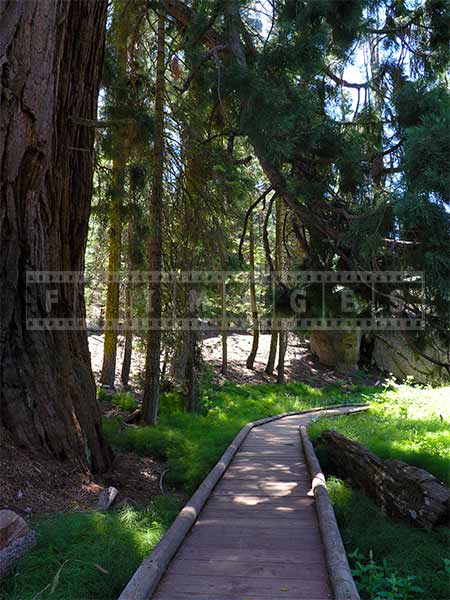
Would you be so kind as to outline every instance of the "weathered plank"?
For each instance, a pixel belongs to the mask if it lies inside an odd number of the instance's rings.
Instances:
[[[180,548],[175,559],[174,559],[166,573],[166,577],[170,575],[171,567],[178,558],[183,559],[188,559],[195,555],[196,560],[206,561],[212,557],[215,561],[242,562],[248,560],[250,555],[253,563],[271,563],[275,565],[286,564],[293,564],[297,566],[297,569],[308,569],[311,564],[322,563],[326,572],[326,564],[322,547],[302,547],[300,542],[296,550],[283,550],[271,548],[267,548],[261,549],[253,546],[251,552],[246,548],[229,548],[215,547],[213,553],[211,548],[198,548],[193,552],[192,548],[183,544]],[[156,593],[155,598],[161,599]]]
[[[193,530],[192,533],[186,541],[186,548],[195,550],[212,548],[213,549],[219,545],[224,549],[245,548],[251,550],[256,547],[276,551],[278,546],[282,546],[284,550],[295,550],[301,544],[316,545],[321,546],[321,541],[319,529],[312,526],[299,532],[294,532],[288,529],[280,530],[276,532],[253,527],[249,530],[239,532],[239,529],[228,530],[226,524],[215,528],[211,527]]]
[[[236,481],[230,480],[223,480],[215,487],[214,495],[222,495],[241,496],[245,495],[258,496],[283,497],[287,496],[291,497],[298,496],[304,497],[311,488],[311,483],[306,477],[302,477],[302,481],[283,481],[279,480],[271,481],[257,480],[253,481],[241,480]]]
[[[189,592],[195,597],[199,595],[232,595],[236,598],[245,597],[250,593],[257,594],[261,598],[271,598],[276,597],[280,598],[289,593],[294,597],[307,599],[316,598],[323,600],[331,597],[330,589],[322,576],[314,581],[303,579],[285,579],[277,577],[262,578],[258,577],[239,577],[227,575],[223,576],[216,575],[212,576],[208,575],[189,576],[172,573],[170,577],[164,579],[160,587],[160,593],[168,597],[175,592],[183,591],[184,593]]]
[[[293,579],[298,579],[298,563],[274,563],[270,561],[266,562],[250,560],[253,557],[248,557],[246,561],[206,560],[190,559],[174,560],[172,569],[172,573],[188,576],[201,575],[207,573],[210,575],[226,575],[232,571],[235,576],[246,577],[258,577],[262,578],[273,577],[278,577],[284,580]],[[314,581],[320,579],[323,573],[324,563],[320,561],[308,564],[308,571],[304,574],[304,579]]]
[[[281,513],[288,513],[300,510],[304,507],[309,507],[314,506],[314,499],[311,497],[272,497],[268,495],[264,496],[246,495],[226,496],[215,495],[208,501],[207,508],[213,508],[228,509],[249,510],[250,512],[259,511],[272,511],[276,514]]]

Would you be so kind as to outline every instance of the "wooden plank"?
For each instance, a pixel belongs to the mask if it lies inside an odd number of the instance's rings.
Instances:
[[[183,559],[175,558],[171,567],[171,573],[187,576],[186,577],[205,574],[222,576],[231,573],[235,576],[248,577],[262,577],[279,578],[285,580],[299,578],[299,565],[291,563],[255,562],[249,560],[241,562],[224,560],[220,561],[211,559],[207,560],[189,559]],[[323,572],[324,564],[322,560],[318,562],[309,564],[308,568],[302,577],[313,581],[319,579],[323,576]]]
[[[261,480],[274,482],[278,481],[283,482],[288,482],[294,480],[308,482],[310,482],[310,478],[304,473],[299,472],[297,473],[290,471],[276,473],[269,470],[261,470],[248,471],[242,471],[230,470],[226,472],[222,478],[222,480],[256,481],[261,481]]]
[[[270,460],[284,459],[286,458],[295,460],[300,458],[300,453],[295,451],[295,449],[289,449],[283,450],[273,448],[275,449],[268,449],[257,451],[245,450],[239,453],[240,458],[263,459],[267,458]]]
[[[173,573],[171,577],[163,579],[159,589],[161,596],[183,590],[184,593],[189,592],[195,597],[202,594],[232,595],[236,598],[245,597],[249,594],[256,594],[261,598],[270,598],[278,596],[281,600],[284,594],[290,594],[294,597],[321,598],[331,598],[328,582],[322,578],[312,581],[275,578],[252,578],[231,576],[195,576],[187,577]]]
[[[213,552],[219,544],[222,549],[233,551],[234,548],[245,549],[253,552],[255,547],[261,550],[266,549],[276,553],[279,549],[285,551],[290,550],[295,551],[300,546],[304,546],[310,549],[316,547],[318,551],[322,552],[321,537],[318,529],[305,530],[298,533],[294,532],[290,535],[283,536],[269,530],[251,529],[237,533],[227,532],[226,527],[216,531],[206,530],[202,531],[198,530],[191,532],[182,546],[190,550],[195,553],[201,548]]]
[[[292,496],[283,498],[264,495],[258,496],[253,495],[251,496],[222,496],[214,494],[208,502],[207,506],[211,508],[216,508],[220,510],[224,509],[241,510],[245,509],[255,511],[274,511],[274,514],[282,513],[291,513],[304,507],[309,507],[314,506],[314,498],[307,496]]]
[[[260,457],[258,460],[245,460],[245,457],[240,457],[228,467],[232,471],[241,471],[256,470],[267,471],[269,468],[273,474],[278,474],[284,471],[307,472],[305,462],[298,459],[296,459],[289,461],[283,459],[280,461],[275,458],[274,460]]]
[[[157,600],[238,600],[234,594],[230,595],[217,594],[213,592],[201,593],[197,593],[193,594],[189,592],[171,592],[168,594],[163,594],[159,593],[151,597]],[[310,596],[302,596],[296,595],[295,597],[284,593],[281,599],[279,594],[273,596],[269,596],[263,599],[265,600],[324,600],[324,598],[313,598]],[[261,596],[260,595],[246,594],[244,600],[260,600]]]
[[[227,519],[203,519],[195,524],[192,533],[199,531],[204,531],[211,535],[234,535],[238,536],[250,535],[255,532],[268,534],[272,533],[274,544],[279,540],[282,541],[290,537],[297,537],[312,532],[317,532],[318,521],[309,519],[290,521],[286,522],[281,519],[272,519],[262,516],[258,519],[252,518],[243,519],[231,518],[227,515]]]
[[[316,518],[316,512],[314,507],[310,507],[286,512],[279,512],[275,514],[273,510],[263,511],[259,511],[260,518],[264,519],[266,522],[270,522],[275,527],[289,527],[298,524],[314,522]],[[254,522],[258,523],[260,519],[255,519],[255,515],[252,511],[244,510],[219,510],[206,508],[202,513],[202,519],[214,519],[225,521],[244,520],[250,523]]]
[[[228,480],[222,480],[216,487],[214,491],[214,496],[226,495],[235,496],[244,496],[246,495],[255,496],[284,497],[305,496],[311,488],[311,482],[306,480],[300,481],[264,481]]]
[[[298,568],[306,569],[309,565],[321,562],[325,566],[325,561],[323,549],[317,546],[311,547],[303,547],[299,543],[296,549],[280,550],[274,551],[273,547],[267,548],[261,548],[253,546],[250,554],[248,548],[241,548],[238,546],[230,548],[218,547],[217,545],[213,548],[197,548],[193,550],[191,546],[183,544],[177,554],[177,558],[184,559],[189,559],[195,556],[196,560],[234,561],[241,562],[248,560],[250,555],[254,563],[260,562],[277,564],[280,563],[297,565]],[[168,573],[170,576],[170,567]]]

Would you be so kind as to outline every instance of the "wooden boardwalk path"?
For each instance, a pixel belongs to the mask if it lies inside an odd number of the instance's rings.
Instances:
[[[329,580],[326,559],[317,516],[314,497],[311,493],[311,481],[298,430],[318,414],[310,413],[284,417],[253,428],[240,447],[200,513],[196,522],[171,561],[152,597],[156,600],[322,600],[333,597]]]

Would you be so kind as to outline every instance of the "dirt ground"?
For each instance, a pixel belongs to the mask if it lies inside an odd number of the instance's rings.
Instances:
[[[132,453],[116,453],[112,470],[100,478],[95,477],[81,469],[79,464],[69,461],[62,463],[51,458],[37,457],[25,449],[19,448],[10,440],[6,432],[0,430],[0,509],[9,508],[27,518],[37,515],[49,513],[90,510],[95,509],[100,491],[108,486],[115,486],[120,492],[114,504],[126,503],[137,507],[146,505],[153,496],[161,493],[160,484],[160,477],[164,467],[152,459],[138,456]]]
[[[379,377],[375,372],[371,373],[345,376],[331,368],[321,365],[315,357],[310,353],[308,340],[302,341],[291,334],[285,358],[285,374],[286,382],[302,382],[318,387],[328,383],[357,381],[361,383],[373,383]],[[246,368],[246,360],[250,352],[252,344],[252,336],[248,334],[235,333],[228,336],[228,371],[226,379],[238,383],[271,383],[276,381],[276,374],[271,376],[264,372],[269,353],[270,343],[270,334],[260,334],[258,353],[252,370]],[[205,363],[214,367],[216,374],[216,380],[220,383],[224,378],[220,373],[222,353],[221,336],[213,335],[204,339],[202,345],[202,355]],[[135,344],[130,375],[130,384],[133,391],[138,392],[142,382],[145,363],[145,356],[138,351]],[[98,381],[101,372],[103,351],[103,335],[90,335],[89,342],[93,372]],[[123,357],[123,339],[119,337],[117,356],[117,363],[116,386],[120,388],[120,373]]]
[[[296,336],[290,335],[285,358],[285,378],[287,383],[296,382],[302,382],[318,387],[329,383],[342,382],[352,382],[356,376],[344,376],[340,373],[336,373],[333,368],[329,368],[320,364],[310,351],[308,340],[302,341]],[[246,368],[246,360],[250,352],[252,344],[252,336],[248,334],[233,334],[228,337],[228,368],[227,379],[237,383],[272,383],[276,381],[276,375],[267,375],[264,371],[269,354],[271,336],[267,334],[260,335],[257,356],[252,370]],[[220,369],[222,353],[221,339],[218,335],[203,340],[202,355],[207,364],[213,365],[218,373]],[[366,379],[371,381],[376,378],[376,374],[363,374],[359,373],[357,377],[359,381]]]

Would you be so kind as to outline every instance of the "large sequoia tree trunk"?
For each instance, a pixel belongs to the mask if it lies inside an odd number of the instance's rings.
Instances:
[[[316,443],[326,450],[328,470],[363,491],[377,503],[386,513],[399,518],[406,518],[416,525],[429,529],[436,525],[448,524],[450,500],[450,490],[428,472],[396,459],[382,459],[371,453],[361,445],[336,432],[325,430]]]
[[[74,458],[97,471],[109,467],[111,454],[100,433],[100,418],[85,331],[32,330],[26,321],[27,309],[40,318],[48,317],[45,286],[31,285],[26,290],[26,275],[32,271],[82,271],[92,186],[93,128],[78,124],[84,119],[94,119],[103,52],[106,3],[102,0],[71,1],[67,0],[30,0],[19,2],[0,0],[0,273],[0,425],[9,430],[18,444],[41,451],[46,451],[61,459]],[[59,285],[58,311],[60,315],[84,317],[83,284],[77,282]]]

